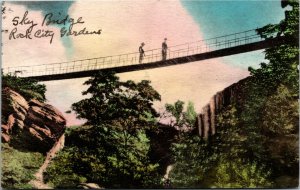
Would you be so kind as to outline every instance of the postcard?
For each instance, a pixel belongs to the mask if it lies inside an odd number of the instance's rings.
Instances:
[[[185,0],[115,1],[2,1],[1,44],[1,76],[2,81],[1,100],[1,142],[2,168],[1,187],[5,189],[78,189],[120,188],[124,189],[181,188],[297,188],[299,183],[299,5],[297,0],[232,1],[204,0],[189,1]]]

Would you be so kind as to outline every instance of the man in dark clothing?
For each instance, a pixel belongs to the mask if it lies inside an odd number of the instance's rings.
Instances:
[[[163,43],[162,44],[162,60],[166,60],[167,56],[167,49],[168,49],[166,41],[167,41],[167,38],[165,38]]]
[[[140,47],[139,48],[140,57],[139,58],[139,63],[142,63],[142,61],[145,55],[143,48],[143,47],[145,44],[146,43],[142,42]]]

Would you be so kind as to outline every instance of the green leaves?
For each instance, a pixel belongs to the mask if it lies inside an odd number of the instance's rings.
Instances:
[[[269,61],[269,64],[262,64],[262,67],[256,70],[250,68],[249,70],[254,77],[268,90],[268,86],[272,86],[273,92],[281,84],[283,84],[294,91],[295,94],[299,94],[298,90],[299,88],[298,80],[299,78],[299,73],[297,68],[298,64],[299,56],[299,5],[297,1],[290,0],[283,3],[284,7],[288,5],[292,5],[292,10],[285,11],[285,19],[278,24],[272,25],[267,25],[264,27],[256,30],[261,36],[261,37],[266,39],[271,38],[278,36],[284,36],[286,40],[284,45],[279,46],[270,48],[265,50],[266,57]]]
[[[262,126],[265,132],[273,135],[296,134],[298,133],[298,125],[299,119],[298,121],[299,112],[298,114],[299,107],[298,102],[290,91],[286,86],[281,85],[277,90],[276,94],[271,96],[266,100],[265,107],[263,111],[263,119]]]
[[[67,185],[63,181],[54,179],[52,176],[57,176],[67,175],[61,179],[70,182],[74,188],[79,183],[80,179],[84,179],[88,182],[93,182],[98,184],[107,188],[114,188],[153,187],[157,181],[156,180],[158,164],[151,162],[149,158],[150,142],[145,132],[146,128],[154,130],[157,122],[156,118],[158,114],[152,107],[154,101],[160,100],[160,96],[150,85],[150,81],[142,81],[138,83],[129,80],[125,82],[120,81],[118,77],[112,73],[99,73],[84,83],[90,87],[82,94],[90,97],[73,104],[72,108],[76,113],[78,117],[87,120],[86,126],[80,127],[69,132],[66,142],[66,147],[61,154],[57,158],[49,171],[49,180],[53,182],[56,187]],[[68,168],[68,172],[65,174],[64,168]],[[68,156],[69,160],[63,159]]]
[[[179,127],[179,129],[182,129],[184,127],[188,127],[193,128],[194,124],[195,125],[197,114],[195,110],[194,105],[192,102],[188,102],[188,104],[185,112],[184,109],[184,102],[179,100],[172,104],[165,104],[165,106],[166,110],[169,115],[166,116],[169,118],[171,118],[171,126],[175,127]],[[175,121],[173,120],[172,119],[173,116],[175,119]]]
[[[271,187],[272,183],[270,182],[268,178],[270,177],[270,172],[265,170],[265,168],[257,165],[256,163],[243,163],[240,159],[234,160],[230,160],[224,159],[222,158],[218,164],[215,175],[216,175],[216,179],[213,185],[213,187],[220,188],[252,188]]]
[[[129,127],[128,122],[130,119],[130,128],[136,128],[147,127],[145,120],[140,120],[139,118],[148,118],[150,113],[154,117],[158,117],[158,114],[152,107],[154,101],[160,100],[160,95],[150,85],[150,81],[142,81],[136,84],[132,81],[121,82],[118,77],[110,73],[99,73],[92,78],[88,80],[85,84],[90,86],[87,91],[83,92],[83,94],[91,94],[90,98],[82,100],[72,105],[72,109],[76,112],[79,118],[83,118],[88,120],[87,124],[95,125],[107,123],[108,124],[118,125],[120,128],[124,127]],[[127,119],[125,123],[125,118]]]
[[[185,135],[178,144],[173,144],[172,149],[176,163],[171,173],[171,180],[174,187],[199,188],[215,187],[220,188],[233,188],[298,187],[299,178],[299,153],[296,146],[299,142],[299,105],[298,101],[299,93],[299,73],[298,69],[299,61],[299,6],[298,1],[289,0],[282,2],[283,7],[290,5],[294,9],[285,11],[286,18],[278,24],[268,25],[257,30],[261,37],[267,39],[285,36],[285,43],[279,46],[270,48],[265,50],[266,63],[262,63],[259,69],[248,68],[252,76],[241,83],[236,94],[236,100],[217,114],[217,120],[216,135],[212,136],[207,142]],[[176,119],[177,125],[182,125],[184,116],[182,102],[178,102],[177,105],[167,105],[167,109]]]

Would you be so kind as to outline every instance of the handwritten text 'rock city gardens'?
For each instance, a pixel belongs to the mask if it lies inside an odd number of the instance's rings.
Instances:
[[[14,27],[10,32],[9,36],[9,40],[20,39],[24,38],[28,39],[39,38],[49,38],[50,45],[51,44],[56,34],[55,31],[49,29],[47,26],[52,25],[60,28],[60,37],[70,36],[93,35],[101,35],[102,29],[90,31],[84,26],[85,22],[82,17],[75,19],[68,15],[62,16],[60,13],[56,15],[52,13],[47,13],[43,19],[40,23],[30,19],[28,15],[28,11],[24,11],[26,12],[20,17],[16,16],[12,19],[12,23]],[[26,27],[26,30],[19,30],[19,27]],[[76,26],[80,28],[75,30],[73,27]]]

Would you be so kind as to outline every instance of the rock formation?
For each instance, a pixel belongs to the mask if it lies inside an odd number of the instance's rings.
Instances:
[[[63,116],[62,113],[52,106],[51,105],[34,100],[26,101],[21,95],[14,91],[9,88],[3,88],[2,91],[2,132],[1,134],[2,142],[10,142],[16,140],[14,137],[18,136],[18,138],[26,138],[26,144],[33,147],[26,147],[42,152],[46,152],[57,142],[60,137],[64,132],[66,127],[66,120]],[[16,142],[15,143],[19,143],[20,147],[24,145],[24,141]]]
[[[200,137],[202,137],[206,139],[210,136],[215,134],[216,132],[216,116],[220,113],[222,109],[227,107],[228,106],[232,103],[236,101],[241,98],[242,92],[241,94],[241,89],[243,89],[250,77],[246,77],[248,78],[243,79],[238,82],[233,84],[226,88],[224,90],[217,93],[213,96],[208,104],[202,108],[202,112],[197,117],[196,127],[197,133]]]

